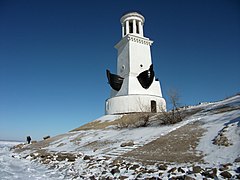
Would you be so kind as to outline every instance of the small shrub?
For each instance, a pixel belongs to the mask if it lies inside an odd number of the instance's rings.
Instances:
[[[146,127],[148,125],[149,119],[149,114],[147,113],[136,113],[132,114],[124,115],[121,119],[117,120],[119,121],[117,125],[117,128],[121,129],[126,128],[131,128]]]

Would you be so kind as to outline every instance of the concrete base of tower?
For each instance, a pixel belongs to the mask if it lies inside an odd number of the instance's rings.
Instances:
[[[129,95],[125,96],[116,96],[112,98],[110,98],[106,100],[105,109],[105,114],[121,114],[125,113],[144,112],[159,112],[166,111],[166,102],[164,98],[158,96],[146,95]]]

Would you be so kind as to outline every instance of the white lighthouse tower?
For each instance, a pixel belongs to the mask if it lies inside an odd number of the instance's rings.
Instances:
[[[143,26],[145,21],[144,17],[140,14],[136,12],[126,13],[120,20],[122,27],[122,39],[114,46],[118,50],[117,67],[117,74],[112,74],[108,69],[107,72],[108,81],[111,87],[111,93],[110,98],[106,100],[105,109],[105,114],[116,114],[138,112],[158,112],[166,110],[166,103],[162,95],[160,84],[159,80],[155,79],[155,78],[151,56],[151,52],[150,47],[153,42],[148,38],[144,37]]]

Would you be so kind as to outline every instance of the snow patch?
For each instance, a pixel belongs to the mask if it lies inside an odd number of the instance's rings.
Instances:
[[[113,121],[118,119],[122,117],[124,115],[105,115],[101,117],[95,120],[95,121],[99,121],[103,122],[108,121]]]
[[[231,124],[230,122],[235,119],[239,119],[240,115],[240,111],[238,110],[234,110],[236,111],[224,112],[226,113],[216,114],[210,115],[203,117],[201,121],[205,123],[201,126],[207,130],[203,137],[201,138],[198,147],[197,145],[197,150],[201,151],[206,155],[204,159],[207,163],[214,164],[219,164],[223,163],[232,162],[240,155],[240,128],[237,123],[240,121],[235,121]],[[226,133],[227,138],[233,143],[233,145],[227,146],[228,147],[215,145],[211,141],[219,134],[217,133],[227,125],[225,124],[229,124],[229,129]]]

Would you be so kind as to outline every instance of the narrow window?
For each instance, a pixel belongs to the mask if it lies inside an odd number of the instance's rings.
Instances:
[[[139,34],[139,24],[137,20],[136,25],[136,33]]]
[[[124,22],[124,37],[126,34],[126,22]]]
[[[133,22],[129,22],[129,33],[133,33]]]

